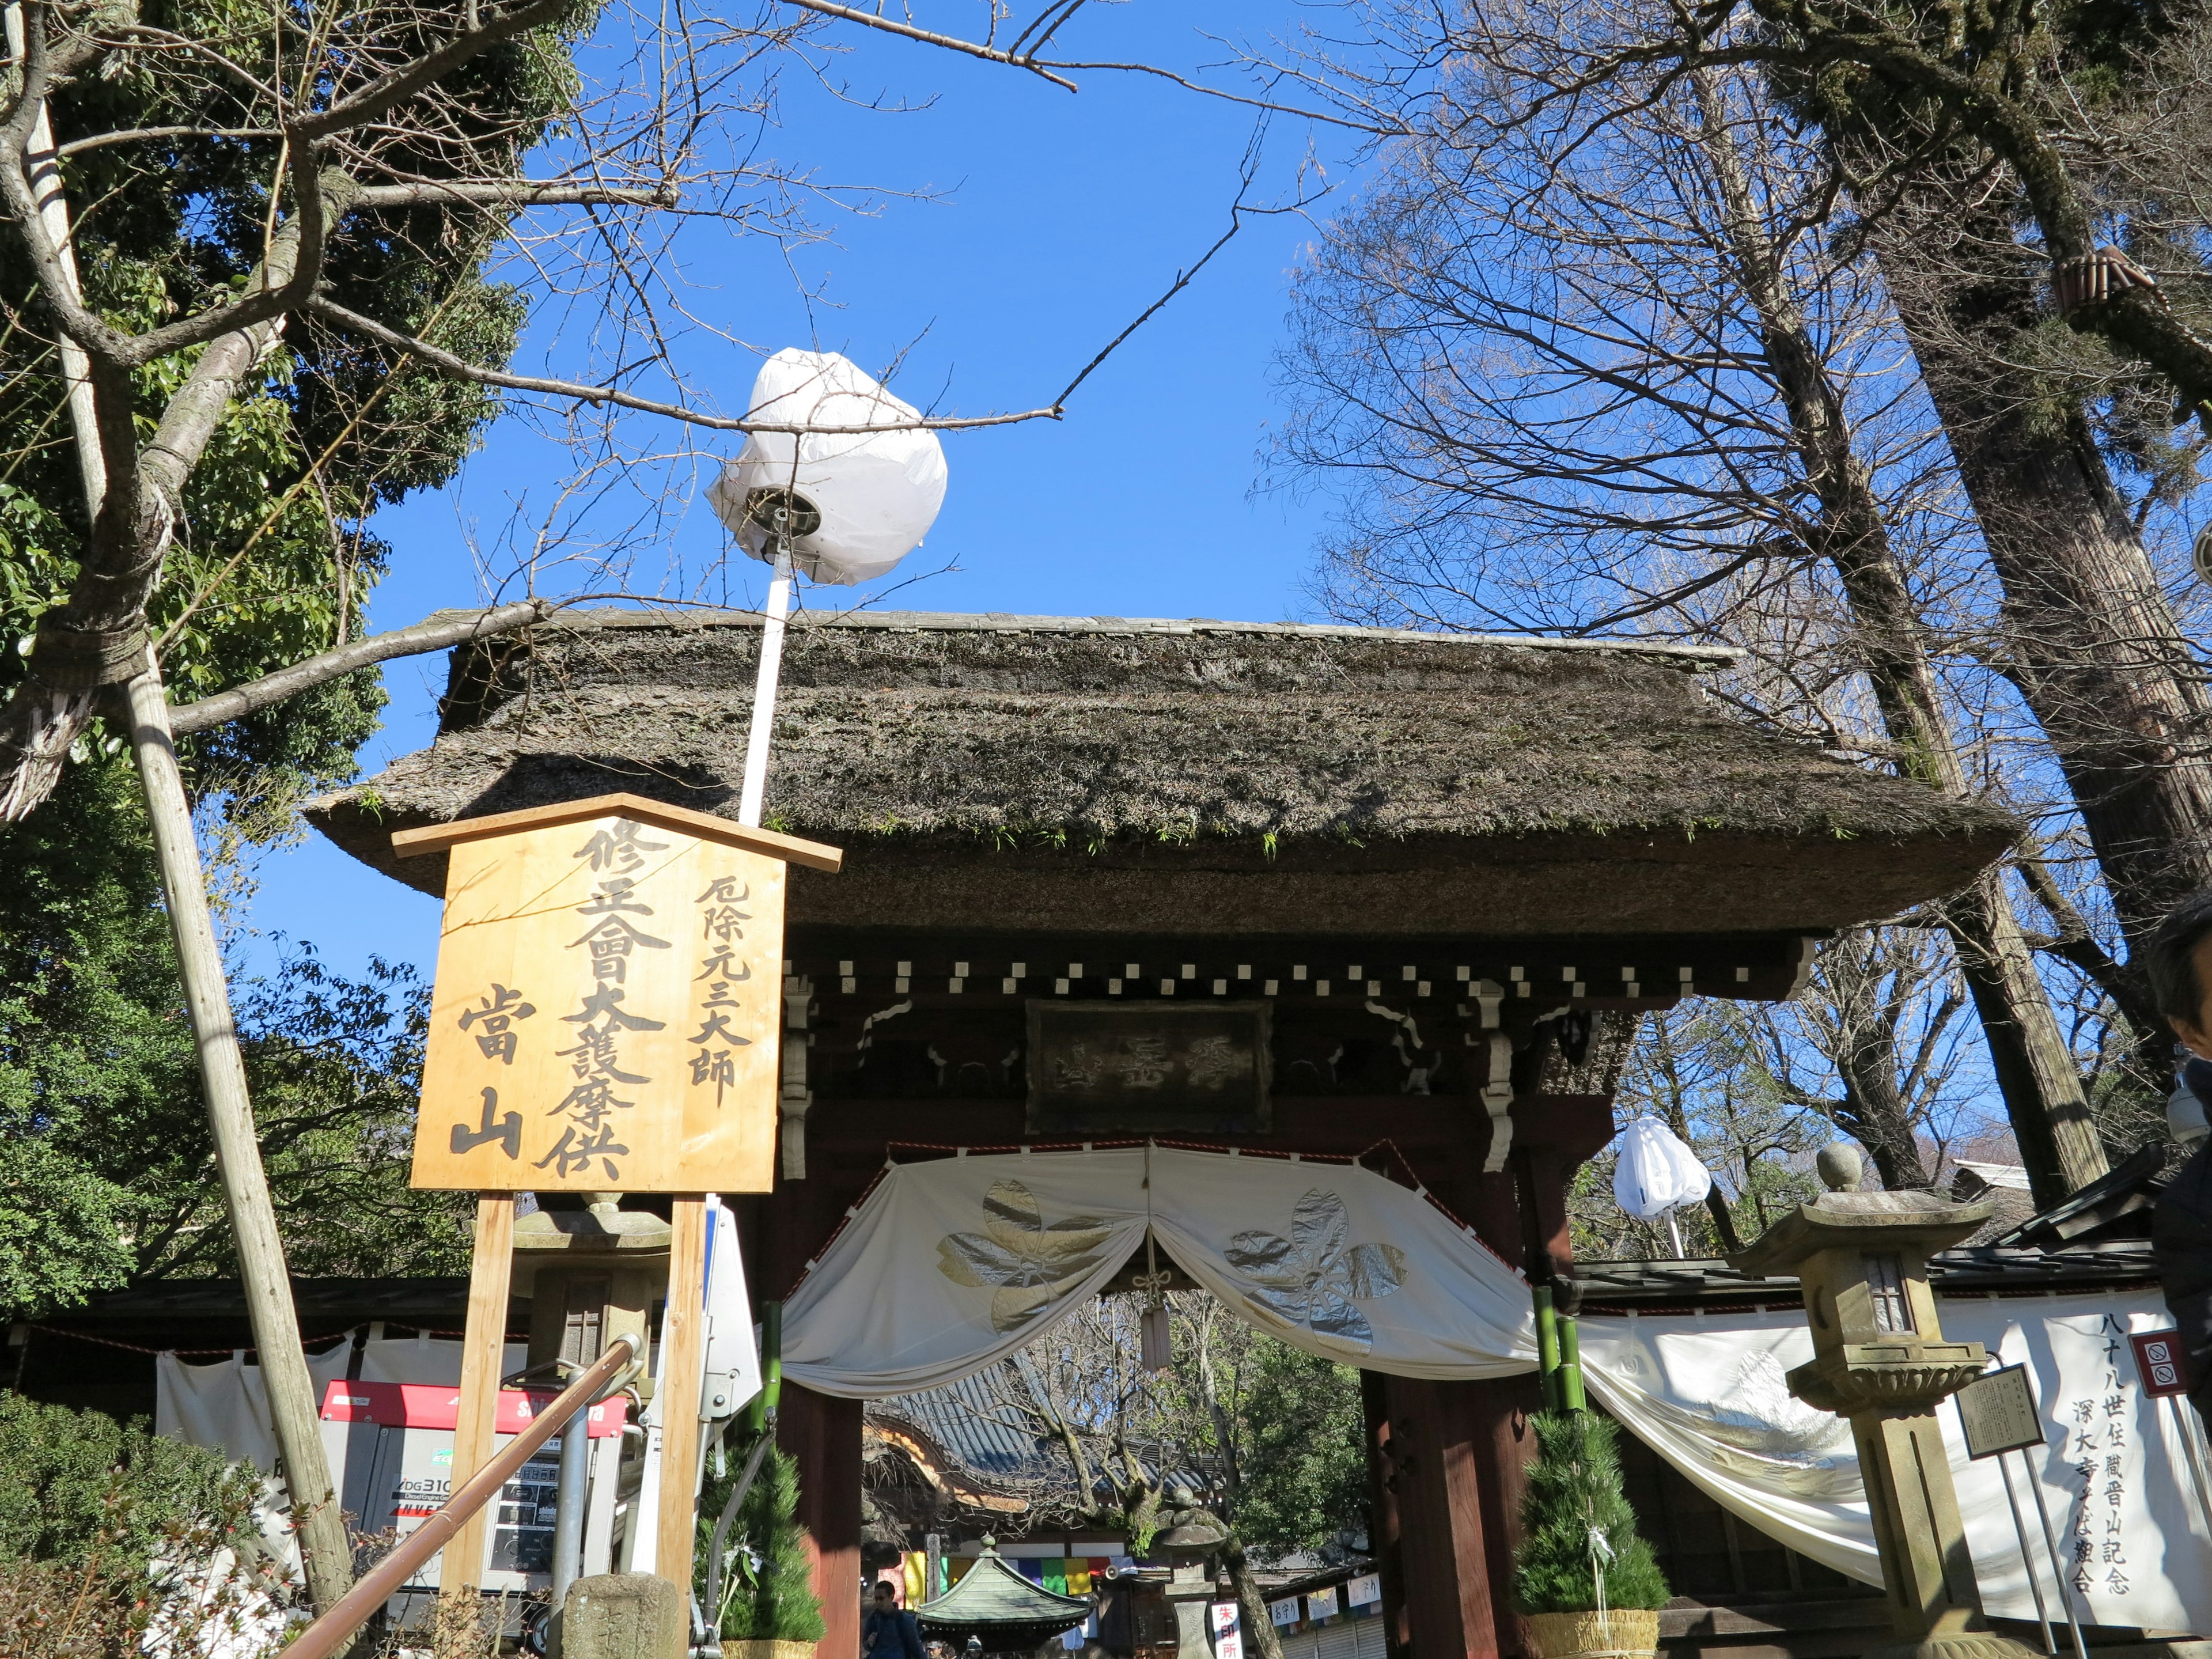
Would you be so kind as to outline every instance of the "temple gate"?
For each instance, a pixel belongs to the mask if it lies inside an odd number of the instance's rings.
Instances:
[[[1566,1184],[1614,1133],[1612,1093],[1637,1015],[1688,995],[1781,1000],[1802,985],[1822,935],[1956,890],[2011,841],[2004,817],[1756,731],[1705,693],[1729,653],[1709,648],[1224,623],[860,613],[796,621],[785,662],[766,825],[843,848],[842,875],[790,877],[777,1189],[738,1203],[756,1295],[779,1297],[834,1235],[887,1155],[1146,1139],[1346,1156],[1392,1145],[1407,1171],[1534,1280],[1569,1273]],[[392,832],[617,791],[733,815],[759,623],[749,615],[606,611],[457,653],[435,744],[310,811],[325,834],[394,878],[442,892],[438,860],[393,860]],[[1527,1650],[1506,1591],[1534,1377],[1443,1383],[1365,1372],[1376,1546],[1394,1655],[1505,1656]],[[861,1406],[787,1386],[780,1434],[798,1461],[833,1659],[858,1649]]]

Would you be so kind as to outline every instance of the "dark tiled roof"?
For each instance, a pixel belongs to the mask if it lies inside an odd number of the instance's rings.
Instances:
[[[1996,1293],[2035,1294],[2055,1291],[2114,1288],[2156,1283],[2157,1273],[2148,1239],[2117,1239],[2051,1250],[2021,1247],[1968,1246],[1941,1253],[1929,1261],[1929,1280],[1939,1295]],[[1584,1261],[1576,1264],[1586,1314],[1697,1307],[1714,1311],[1746,1311],[1759,1306],[1802,1307],[1800,1284],[1794,1276],[1762,1277],[1743,1272],[1717,1258],[1678,1261]]]
[[[943,1388],[869,1402],[866,1414],[903,1422],[925,1432],[971,1474],[1003,1480],[1032,1479],[1044,1474],[1056,1462],[1048,1452],[1008,1420],[1010,1413],[996,1405],[985,1372]]]

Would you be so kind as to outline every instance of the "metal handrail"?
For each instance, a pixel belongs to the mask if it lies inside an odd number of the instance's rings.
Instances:
[[[630,1364],[640,1345],[637,1336],[625,1332],[615,1336],[607,1351],[430,1516],[403,1540],[343,1596],[283,1650],[282,1659],[328,1659],[404,1583],[505,1486],[508,1480],[553,1433],[584,1414],[608,1389],[605,1385]]]

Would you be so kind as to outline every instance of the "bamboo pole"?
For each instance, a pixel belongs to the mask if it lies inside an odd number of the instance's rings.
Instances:
[[[599,1360],[571,1384],[468,1482],[455,1487],[445,1505],[403,1540],[334,1607],[319,1618],[283,1651],[283,1659],[327,1659],[436,1551],[497,1498],[503,1486],[555,1431],[588,1435],[588,1410],[617,1374],[631,1363],[641,1339],[623,1332],[614,1337]]]
[[[1546,1410],[1557,1410],[1560,1406],[1558,1373],[1561,1361],[1553,1290],[1549,1284],[1539,1284],[1531,1287],[1535,1334],[1537,1342],[1540,1385]]]
[[[514,1197],[512,1192],[483,1192],[478,1197],[449,1490],[455,1492],[494,1461],[500,1383],[503,1370],[513,1246]],[[474,1600],[482,1578],[485,1548],[486,1518],[481,1509],[463,1519],[441,1563],[441,1600],[448,1606]]]
[[[319,1428],[319,1406],[304,1354],[283,1247],[259,1149],[227,981],[208,907],[198,845],[168,726],[166,693],[149,653],[147,671],[127,685],[133,747],[145,793],[200,1067],[204,1092],[255,1342],[301,1549],[310,1601],[319,1611],[336,1604],[351,1583],[349,1551]]]

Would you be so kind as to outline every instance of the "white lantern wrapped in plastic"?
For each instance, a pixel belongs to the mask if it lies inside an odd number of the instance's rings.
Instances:
[[[1654,1222],[1675,1207],[1703,1201],[1711,1187],[1713,1179],[1691,1147],[1656,1119],[1639,1118],[1624,1128],[1613,1180],[1615,1200],[1624,1212],[1641,1221]]]
[[[757,379],[747,419],[769,423],[848,429],[805,433],[754,432],[711,487],[708,497],[718,516],[753,556],[774,562],[776,508],[782,507],[793,564],[816,582],[849,586],[883,574],[920,544],[942,506],[948,473],[937,434],[911,424],[922,416],[842,355],[786,349],[767,360]]]

